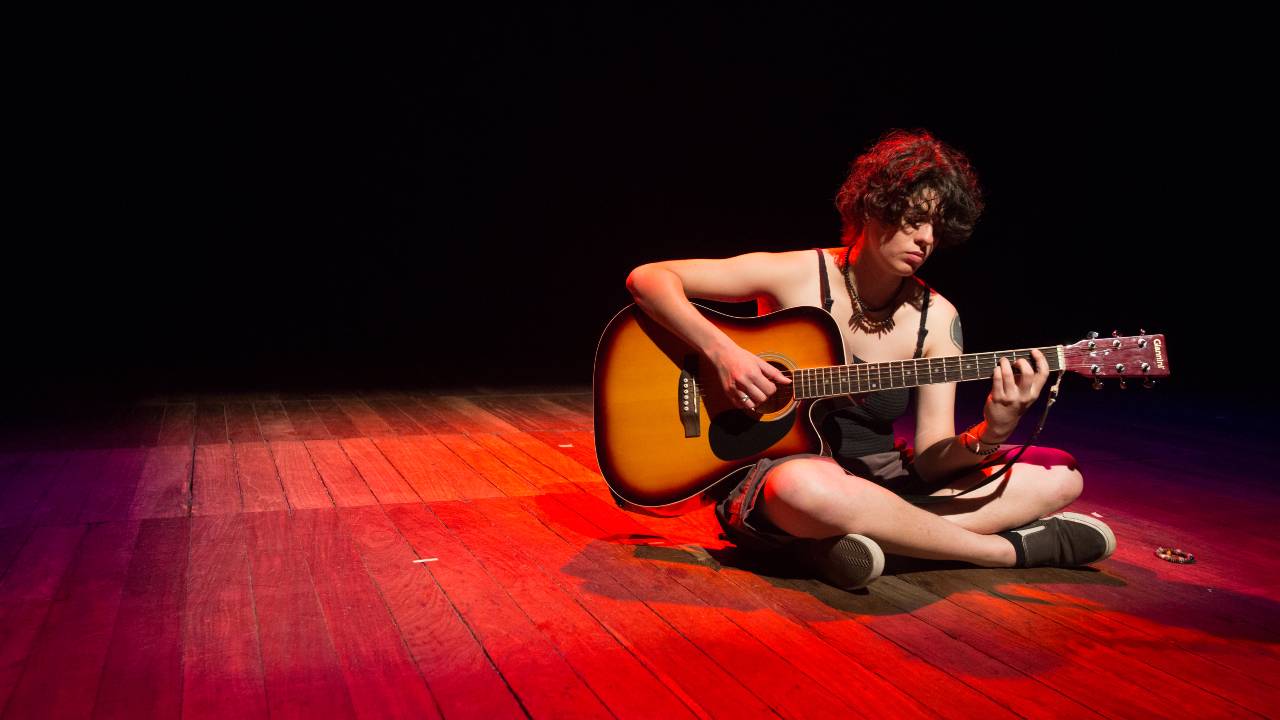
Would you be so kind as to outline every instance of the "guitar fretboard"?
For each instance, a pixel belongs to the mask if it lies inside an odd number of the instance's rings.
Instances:
[[[977,380],[991,377],[1000,358],[1005,357],[1012,363],[1019,358],[1025,358],[1034,366],[1030,349],[995,352],[846,365],[799,369],[792,371],[792,390],[796,399],[811,399],[933,384]],[[1039,348],[1048,361],[1050,372],[1062,369],[1062,346]]]

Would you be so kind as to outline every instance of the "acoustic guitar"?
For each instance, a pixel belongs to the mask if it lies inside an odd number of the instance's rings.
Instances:
[[[695,304],[699,311],[742,347],[767,361],[793,380],[751,412],[735,407],[718,386],[716,374],[697,351],[632,304],[611,319],[598,343],[594,373],[594,427],[598,464],[619,506],[636,512],[667,516],[680,514],[712,500],[713,490],[760,459],[800,453],[830,454],[818,429],[824,416],[858,394],[930,384],[989,379],[1000,357],[1031,359],[1030,349],[1023,349],[850,365],[839,326],[827,312],[815,307],[793,307],[757,317],[735,317]],[[1143,381],[1146,386],[1170,373],[1164,335],[1100,338],[1095,333],[1075,344],[1039,348],[1053,371],[1066,370],[1092,378],[1097,388],[1104,377]]]

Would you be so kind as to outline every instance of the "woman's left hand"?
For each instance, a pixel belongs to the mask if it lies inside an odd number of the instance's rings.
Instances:
[[[1021,417],[1034,403],[1048,380],[1049,372],[1047,360],[1040,350],[1032,349],[1031,354],[1036,363],[1035,370],[1025,358],[1019,358],[1016,363],[1021,375],[1015,375],[1013,367],[1005,357],[1001,358],[993,374],[993,387],[983,410],[989,432],[999,436],[1002,441],[1010,436]]]

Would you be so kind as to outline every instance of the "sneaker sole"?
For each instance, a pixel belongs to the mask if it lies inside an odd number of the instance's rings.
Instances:
[[[1073,512],[1062,512],[1054,515],[1058,517],[1087,525],[1099,531],[1105,537],[1105,550],[1103,556],[1092,562],[1103,561],[1113,554],[1117,546],[1117,541],[1115,535],[1108,525],[1093,517]]]
[[[832,584],[845,590],[853,590],[863,588],[880,576],[884,568],[885,556],[879,545],[869,538],[850,533],[840,540],[829,550],[825,573],[830,580],[836,580]]]

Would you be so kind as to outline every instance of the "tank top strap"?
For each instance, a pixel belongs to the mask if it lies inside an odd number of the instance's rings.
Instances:
[[[829,313],[833,304],[833,299],[830,292],[830,287],[825,260],[825,254],[821,248],[816,248],[819,264],[822,308]]]
[[[921,317],[917,343],[913,358],[918,358],[922,357],[923,347],[924,341],[928,331],[926,327],[926,320],[930,302],[931,288],[922,281],[920,281],[924,291],[924,297],[921,309]]]

